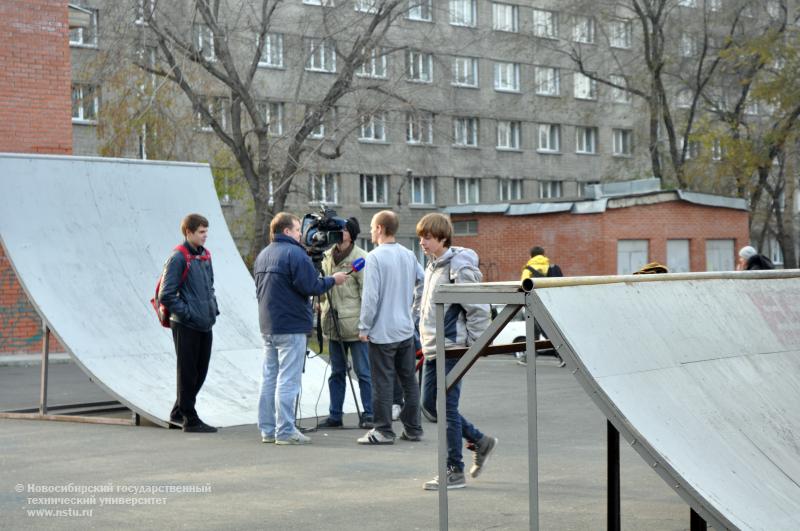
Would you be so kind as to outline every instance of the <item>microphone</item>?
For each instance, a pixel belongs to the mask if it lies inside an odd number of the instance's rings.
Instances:
[[[365,259],[363,258],[357,258],[352,264],[351,272],[350,270],[347,274],[348,275],[352,274],[354,272],[358,272],[362,270],[365,266]]]

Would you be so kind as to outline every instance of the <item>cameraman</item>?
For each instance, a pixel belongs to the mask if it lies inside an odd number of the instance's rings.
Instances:
[[[319,426],[329,428],[342,427],[343,404],[346,390],[347,360],[347,351],[349,350],[355,372],[358,378],[360,394],[364,412],[359,422],[362,427],[373,420],[370,370],[367,344],[360,341],[358,335],[358,324],[360,313],[363,283],[363,272],[352,272],[354,281],[341,286],[334,287],[321,301],[323,334],[329,341],[328,346],[330,355],[331,373],[329,379],[330,402],[329,417]],[[355,217],[351,217],[346,222],[341,241],[324,253],[322,263],[323,274],[331,275],[337,272],[350,272],[354,261],[359,258],[366,258],[367,253],[354,243],[360,231],[359,223]]]
[[[346,281],[347,275],[341,271],[329,277],[320,277],[305,249],[301,244],[301,226],[299,218],[289,213],[281,212],[274,217],[270,225],[272,242],[259,253],[254,265],[254,272],[259,308],[260,329],[265,343],[264,350],[265,354],[258,410],[258,424],[263,442],[281,445],[309,444],[312,440],[295,429],[294,405],[301,388],[301,379],[307,336],[313,328],[310,296],[321,294]]]

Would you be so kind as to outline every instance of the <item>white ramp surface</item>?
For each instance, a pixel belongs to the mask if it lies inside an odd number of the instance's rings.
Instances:
[[[630,443],[669,484],[716,529],[800,530],[800,308],[800,278],[673,280],[571,286],[535,289],[535,313],[544,329],[590,395]]]
[[[222,214],[209,167],[201,164],[141,162],[132,160],[4,154],[0,156],[0,239],[24,288],[37,310],[75,360],[97,383],[131,409],[159,424],[166,422],[175,399],[176,364],[171,330],[161,327],[149,302],[166,258],[183,239],[179,227],[182,218],[193,211],[208,217],[210,225],[207,245],[212,254],[216,293],[221,313],[214,328],[213,348],[208,376],[195,405],[203,420],[217,427],[256,423],[262,356],[254,282],[238,252]],[[306,362],[299,417],[328,414],[327,363],[314,357]],[[350,396],[345,411],[355,410]]]

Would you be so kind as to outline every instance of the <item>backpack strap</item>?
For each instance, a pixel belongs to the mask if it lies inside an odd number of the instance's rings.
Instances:
[[[203,254],[199,255],[192,255],[187,247],[182,244],[175,247],[173,250],[181,252],[185,260],[186,265],[181,278],[181,283],[184,282],[188,275],[190,265],[193,260],[207,261],[211,261],[211,252],[204,248]]]
[[[529,271],[533,277],[543,277],[544,275],[540,274],[542,273],[529,265],[525,265],[525,269]]]

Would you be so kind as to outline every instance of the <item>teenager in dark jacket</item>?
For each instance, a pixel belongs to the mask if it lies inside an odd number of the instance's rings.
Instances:
[[[348,278],[345,272],[337,272],[328,277],[321,277],[301,243],[300,219],[290,213],[282,212],[274,217],[270,225],[272,242],[259,253],[254,265],[254,272],[258,303],[260,327],[265,346],[261,388],[258,409],[258,424],[263,442],[281,445],[311,443],[310,439],[295,429],[294,405],[300,390],[307,335],[311,333],[313,325],[310,296],[323,294],[334,286],[343,284]]]
[[[212,328],[219,313],[214,291],[214,276],[209,252],[204,248],[209,226],[208,219],[198,214],[189,214],[182,221],[181,230],[185,237],[183,245],[189,252],[190,260],[188,265],[184,254],[177,249],[167,261],[163,270],[158,299],[170,312],[170,323],[177,356],[177,398],[170,415],[170,422],[183,426],[183,432],[215,433],[217,429],[204,423],[199,417],[195,408],[196,398],[206,378],[210,359],[212,343]],[[187,276],[183,280],[184,270]]]
[[[739,252],[739,258],[737,268],[739,270],[769,270],[774,269],[773,263],[765,256],[760,254],[751,246],[744,246]]]

